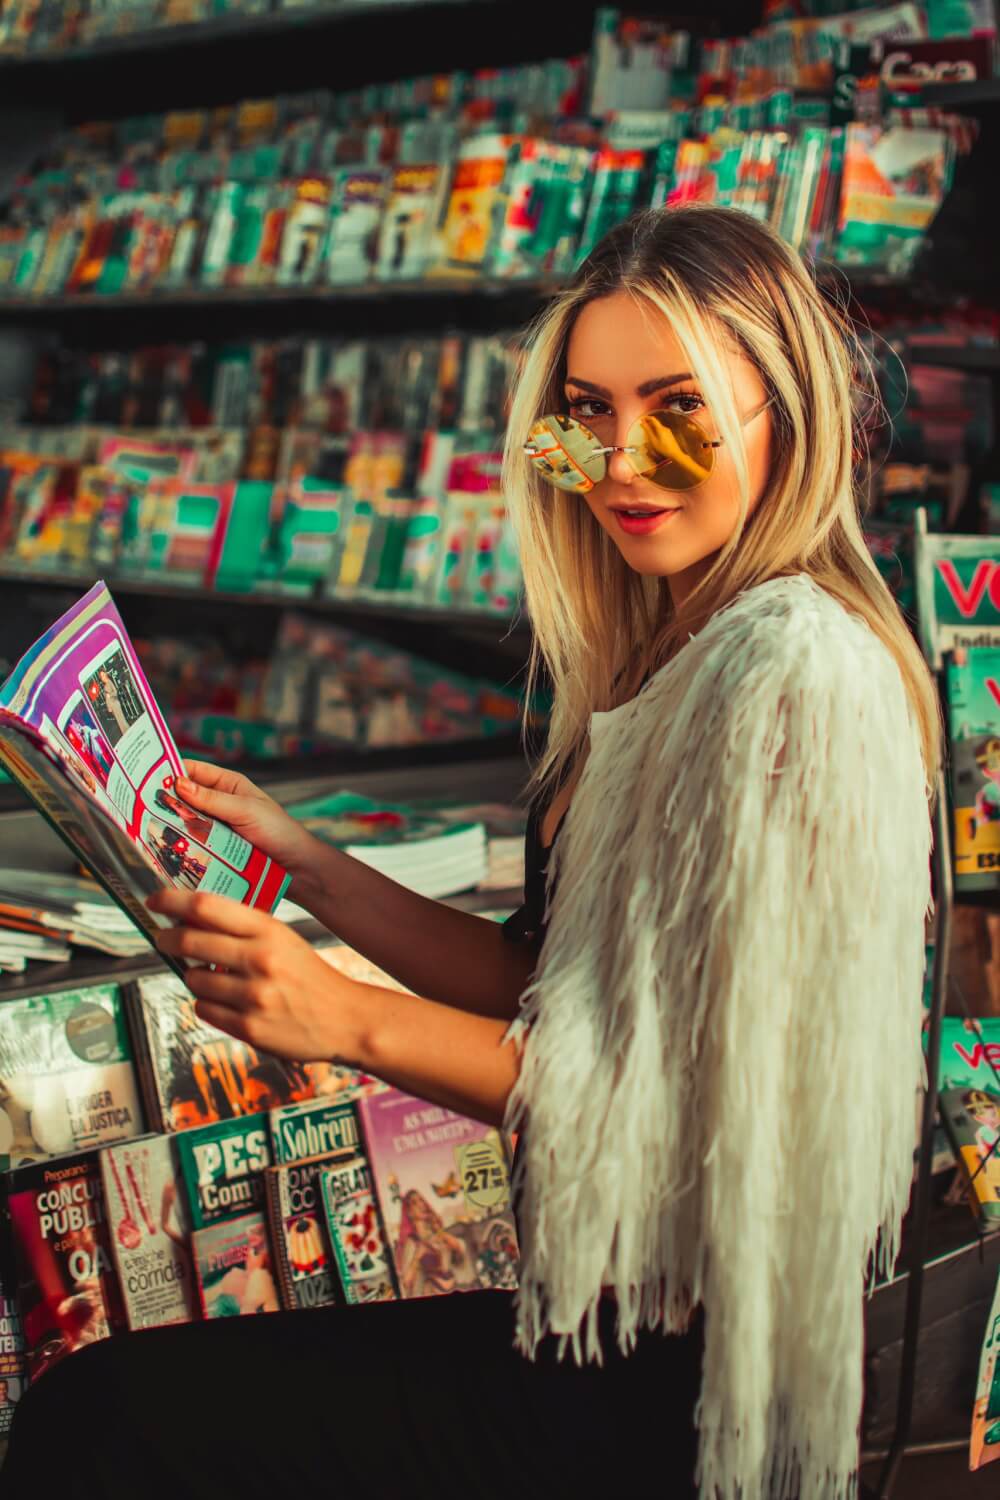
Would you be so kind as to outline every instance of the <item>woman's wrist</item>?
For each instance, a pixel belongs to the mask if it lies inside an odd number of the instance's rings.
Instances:
[[[295,856],[286,862],[285,867],[292,880],[287,894],[290,898],[319,917],[316,907],[327,902],[330,892],[336,881],[336,872],[335,868],[340,851],[322,842],[314,836],[304,832],[302,848]]]
[[[375,986],[352,980],[338,986],[337,1001],[336,1043],[343,1056],[334,1056],[329,1059],[340,1065],[351,1067],[363,1073],[374,1074],[375,1039],[380,1003],[384,1004],[386,993]]]

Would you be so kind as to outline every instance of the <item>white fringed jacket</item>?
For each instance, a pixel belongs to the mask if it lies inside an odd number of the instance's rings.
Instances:
[[[602,1283],[616,1288],[620,1345],[629,1350],[640,1325],[680,1332],[699,1301],[706,1312],[698,1480],[705,1500],[841,1500],[854,1492],[861,1404],[865,1274],[878,1237],[880,1269],[892,1268],[912,1178],[917,1095],[925,1079],[921,1034],[925,916],[931,908],[929,790],[915,721],[896,661],[869,627],[803,574],[755,585],[722,609],[624,706],[592,716],[590,754],[549,861],[546,944],[511,1031],[524,1050],[505,1125],[526,1134],[517,1173],[523,1262],[518,1302],[518,1347],[530,1356],[546,1331],[568,1336],[577,1359],[600,1358],[596,1316]]]

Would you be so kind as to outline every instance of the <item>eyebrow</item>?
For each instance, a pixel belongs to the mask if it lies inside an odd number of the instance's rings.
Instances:
[[[680,372],[646,381],[636,388],[636,394],[641,397],[650,395],[657,391],[693,378],[690,372]],[[612,400],[612,392],[599,384],[568,375],[564,383],[585,390],[609,400]]]

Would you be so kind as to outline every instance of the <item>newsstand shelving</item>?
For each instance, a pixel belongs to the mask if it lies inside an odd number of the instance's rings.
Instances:
[[[512,630],[524,633],[528,628],[524,617],[509,618],[497,611],[486,609],[433,607],[394,596],[383,602],[369,597],[355,598],[348,593],[322,593],[314,589],[304,592],[289,591],[285,593],[241,592],[191,587],[146,578],[108,575],[106,581],[115,594],[135,594],[179,602],[215,602],[250,607],[310,610],[333,616],[385,619],[395,618],[432,625],[446,630],[485,629],[506,635]],[[34,588],[75,589],[83,592],[93,585],[94,576],[70,572],[10,566],[0,563],[0,584],[27,584]]]
[[[0,178],[16,158],[18,129],[36,129],[40,111],[49,110],[56,124],[203,105],[317,87],[351,88],[363,83],[460,67],[497,66],[587,50],[597,0],[574,7],[540,7],[531,0],[445,0],[384,4],[370,0],[210,23],[128,36],[57,54],[0,58]],[[347,323],[398,317],[407,327],[448,321],[481,327],[515,313],[518,300],[540,302],[553,287],[526,283],[425,284],[396,289],[375,284],[321,293],[256,289],[247,294],[184,292],[179,297],[0,299],[0,338],[42,339],[71,332],[84,342],[127,335],[142,340],[185,318],[232,327],[238,318],[262,328],[279,318],[344,318]],[[907,1271],[876,1291],[867,1314],[886,1327],[904,1321],[904,1355],[895,1433],[879,1490],[880,1500],[888,1500],[903,1452],[928,1451],[925,1443],[908,1445],[923,1291],[940,1300],[949,1280],[983,1248],[972,1238],[929,1259],[929,1120],[934,1108],[929,1101],[924,1114],[919,1173],[906,1250]],[[365,773],[355,766],[332,775],[331,783],[404,800],[463,790],[471,797],[513,795],[524,764],[515,752],[491,762],[489,743],[466,748],[471,759],[417,768],[402,753],[396,770]],[[0,997],[87,982],[110,972],[106,960],[78,959],[46,977],[40,964],[22,978],[0,980]],[[747,32],[760,20],[761,4],[740,0],[714,0],[710,13],[676,18],[698,34]],[[13,855],[17,838],[28,837],[34,855],[40,820],[24,808],[3,813],[0,799],[0,842]],[[944,1006],[951,872],[945,872],[948,903],[938,902],[940,967],[936,973],[933,1011],[938,1029]],[[973,109],[990,108],[999,96],[994,84],[951,88],[936,101]],[[267,783],[280,796],[313,794],[322,787],[302,766],[283,768],[299,780]],[[79,585],[79,580],[3,577],[2,589],[37,588],[39,594]],[[450,617],[423,623],[454,633],[499,623]],[[316,608],[319,601],[282,598],[282,606]],[[856,287],[885,284],[882,278],[850,277]],[[242,605],[215,597],[234,612]],[[253,600],[262,609],[279,601]],[[323,601],[332,614],[340,601]],[[357,617],[374,618],[358,606]]]

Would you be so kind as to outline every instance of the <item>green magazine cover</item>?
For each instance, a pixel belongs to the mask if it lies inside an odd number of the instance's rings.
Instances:
[[[264,1204],[264,1172],[271,1164],[266,1112],[227,1120],[203,1127],[179,1132],[176,1137],[179,1166],[187,1198],[191,1224],[194,1231],[214,1226],[248,1213],[262,1211]]]
[[[1000,1019],[966,1020],[945,1016],[942,1021],[939,1088],[940,1117],[959,1163],[970,1185],[978,1211],[980,1231],[984,1233],[1000,1228]]]
[[[357,1157],[347,1163],[326,1168],[319,1174],[323,1212],[343,1295],[348,1305],[376,1301],[395,1300],[397,1295],[384,1232],[373,1192],[369,1166],[364,1157]]]
[[[340,1090],[332,1096],[272,1109],[267,1117],[271,1153],[275,1166],[304,1160],[316,1156],[358,1149],[360,1137],[357,1117],[353,1102],[361,1093],[361,1085]]]
[[[1000,647],[1000,537],[968,536],[930,532],[924,508],[917,507],[914,538],[917,620],[920,644],[932,669],[941,670],[944,652],[960,647]]]

